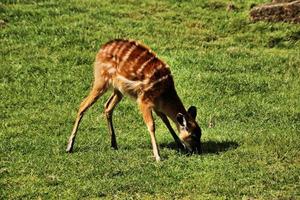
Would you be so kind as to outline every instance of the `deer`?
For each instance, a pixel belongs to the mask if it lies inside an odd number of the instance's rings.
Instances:
[[[91,90],[86,98],[81,102],[73,128],[72,132],[69,139],[66,151],[70,153],[73,149],[76,135],[80,122],[85,113],[108,89],[112,89],[112,93],[104,106],[104,110],[111,142],[112,149],[118,149],[113,123],[113,112],[118,103],[122,100],[123,96],[130,96],[136,101],[150,135],[153,153],[156,161],[161,160],[155,134],[155,126],[153,112],[162,120],[174,139],[179,149],[194,153],[201,153],[201,129],[196,120],[197,110],[195,106],[191,106],[186,110],[176,91],[174,81],[169,66],[163,61],[147,46],[134,40],[120,39],[115,39],[104,44],[100,49],[96,55],[94,66],[94,81]],[[179,138],[170,123],[169,118],[174,122],[179,133]]]

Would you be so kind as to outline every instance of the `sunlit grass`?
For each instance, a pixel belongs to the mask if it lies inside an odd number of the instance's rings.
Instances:
[[[149,199],[299,199],[300,150],[300,86],[299,25],[283,23],[251,23],[248,16],[250,5],[262,1],[232,1],[239,8],[233,12],[226,12],[227,1],[129,1],[78,1],[14,1],[4,0],[0,5],[0,19],[4,21],[0,28],[1,48],[0,75],[1,109],[0,154],[0,199],[80,199],[84,198]],[[176,84],[177,90],[186,106],[195,105],[198,109],[198,120],[203,130],[204,154],[188,156],[179,153],[173,148],[171,136],[157,117],[157,136],[163,162],[157,163],[153,159],[149,135],[135,103],[126,97],[114,111],[114,121],[119,147],[118,151],[111,150],[105,119],[103,115],[103,105],[110,94],[105,94],[86,114],[80,127],[73,154],[65,154],[66,143],[72,128],[79,103],[88,93],[92,80],[92,66],[96,52],[102,44],[113,38],[132,38],[147,44],[164,60],[170,65]],[[207,128],[211,118],[214,128]]]

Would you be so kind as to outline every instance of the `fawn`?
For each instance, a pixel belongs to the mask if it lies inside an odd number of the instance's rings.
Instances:
[[[96,60],[94,66],[94,81],[93,86],[88,96],[81,103],[73,129],[68,144],[66,151],[72,152],[76,134],[79,124],[86,110],[102,95],[107,91],[109,87],[112,87],[113,93],[105,104],[105,114],[111,140],[111,147],[117,150],[117,144],[112,119],[113,110],[122,99],[123,95],[127,95],[132,97],[136,100],[146,125],[150,134],[154,157],[158,162],[160,159],[159,150],[156,142],[155,133],[155,126],[152,113],[154,111],[162,120],[172,135],[179,148],[195,152],[202,153],[200,140],[201,136],[201,130],[196,121],[196,109],[193,105],[186,111],[175,89],[174,82],[168,65],[161,60],[146,46],[135,41],[130,40],[116,39],[103,45],[96,56]],[[180,133],[178,137],[170,124],[168,117],[175,123],[177,128]]]

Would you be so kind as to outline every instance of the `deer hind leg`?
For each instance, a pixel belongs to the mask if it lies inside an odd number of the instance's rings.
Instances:
[[[98,78],[100,77],[96,77],[96,79],[92,88],[92,89],[87,97],[81,102],[73,128],[72,132],[69,139],[66,151],[68,152],[72,152],[78,127],[83,116],[85,111],[96,102],[96,101],[100,96],[104,94],[108,87],[108,83],[104,77]]]
[[[158,116],[159,116],[166,126],[174,139],[179,149],[183,150],[185,149],[182,143],[175,132],[170,123],[167,117],[164,113],[157,111],[155,111]]]
[[[111,139],[111,147],[115,149],[117,149],[117,145],[116,138],[113,126],[112,117],[114,108],[115,108],[120,101],[121,101],[123,96],[121,92],[117,90],[114,90],[113,94],[111,96],[108,100],[105,105],[105,114],[109,131],[109,132]]]
[[[141,102],[140,101],[139,106],[143,116],[144,122],[145,122],[147,127],[150,134],[152,146],[154,156],[156,160],[156,161],[160,161],[160,159],[159,150],[156,142],[155,133],[155,126],[153,117],[152,112],[152,106],[147,105],[149,104],[143,104],[145,103]]]

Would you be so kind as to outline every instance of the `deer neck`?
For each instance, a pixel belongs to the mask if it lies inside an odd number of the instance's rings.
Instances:
[[[180,113],[184,114],[184,116],[187,112],[182,102],[177,94],[178,93],[174,90],[175,91],[170,91],[167,93],[163,99],[161,111],[166,115],[175,123],[178,130],[179,130],[179,125],[177,121],[177,114]]]

